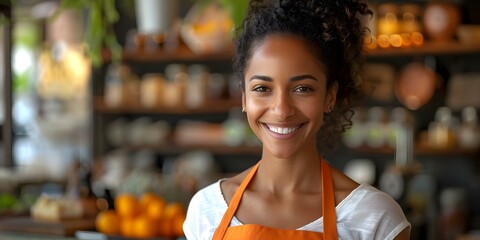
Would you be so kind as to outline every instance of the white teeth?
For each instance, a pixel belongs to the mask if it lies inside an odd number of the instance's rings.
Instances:
[[[299,126],[292,128],[286,128],[276,127],[268,125],[267,125],[270,131],[280,134],[288,134],[297,130],[301,127]]]

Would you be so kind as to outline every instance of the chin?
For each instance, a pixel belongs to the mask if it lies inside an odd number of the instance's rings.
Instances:
[[[296,155],[297,152],[291,149],[275,147],[274,149],[266,149],[264,148],[263,152],[268,154],[270,156],[277,158],[289,158],[295,155]]]

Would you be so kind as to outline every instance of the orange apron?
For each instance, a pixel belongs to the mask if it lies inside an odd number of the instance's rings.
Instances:
[[[244,192],[257,170],[259,165],[259,162],[254,166],[237,190],[230,203],[227,210],[222,219],[221,223],[214,233],[213,240],[219,240],[224,239],[228,240],[239,239],[247,239],[251,240],[258,239],[266,240],[275,239],[292,239],[299,240],[303,239],[316,240],[324,240],[322,239],[334,240],[338,239],[336,225],[336,217],[334,195],[333,185],[330,166],[322,159],[322,199],[322,211],[324,223],[324,233],[300,230],[280,229],[254,224],[248,224],[230,227],[230,223],[238,207]]]

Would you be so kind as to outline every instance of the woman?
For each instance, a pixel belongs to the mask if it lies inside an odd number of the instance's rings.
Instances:
[[[370,186],[356,183],[341,172],[331,168],[321,156],[324,149],[329,148],[345,129],[351,125],[352,108],[360,98],[359,70],[363,61],[362,47],[364,30],[356,17],[370,14],[366,4],[353,0],[293,0],[289,1],[274,0],[270,1],[252,1],[242,30],[237,37],[235,71],[241,76],[242,104],[250,126],[263,144],[261,159],[257,165],[234,177],[221,180],[201,190],[192,198],[184,225],[184,229],[187,239],[402,239],[408,239],[410,226],[398,204],[386,194]]]

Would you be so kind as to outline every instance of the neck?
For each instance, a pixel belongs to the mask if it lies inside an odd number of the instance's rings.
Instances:
[[[264,152],[262,158],[256,177],[255,186],[264,191],[268,191],[275,194],[287,194],[295,192],[317,192],[321,190],[321,159],[316,149],[312,149],[311,151],[303,151],[301,153],[285,158],[279,158]]]

